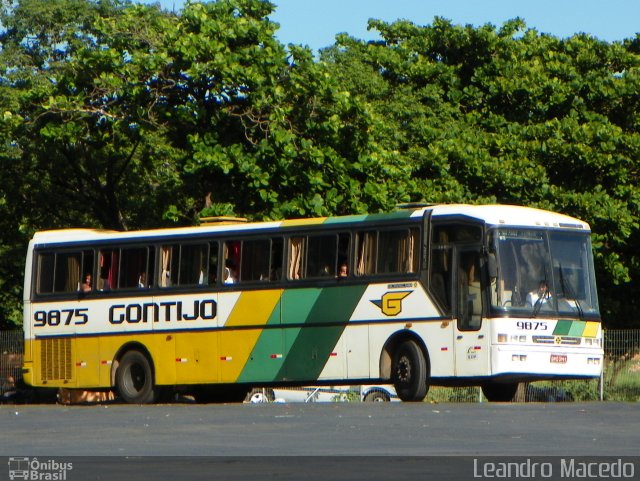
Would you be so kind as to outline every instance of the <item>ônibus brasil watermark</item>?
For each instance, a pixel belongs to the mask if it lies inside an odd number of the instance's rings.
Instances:
[[[67,480],[67,472],[73,470],[73,463],[69,462],[62,462],[51,459],[42,460],[35,457],[31,458],[27,457],[9,457],[8,463],[9,475],[9,479],[12,480],[53,481],[63,481]]]
[[[558,479],[566,478],[575,479],[634,479],[636,467],[634,463],[622,459],[608,460],[590,460],[567,458],[561,458],[545,461],[528,458],[517,462],[473,459],[473,477],[483,479],[541,479],[545,478]]]

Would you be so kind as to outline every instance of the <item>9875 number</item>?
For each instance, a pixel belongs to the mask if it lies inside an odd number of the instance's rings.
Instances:
[[[34,312],[34,327],[67,325],[82,325],[88,322],[88,308],[79,308],[77,309],[69,309],[45,311],[38,311]]]
[[[547,322],[529,321],[518,321],[516,324],[518,329],[523,330],[534,330],[547,331]]]

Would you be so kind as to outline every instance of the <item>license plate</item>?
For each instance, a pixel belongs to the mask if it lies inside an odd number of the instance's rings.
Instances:
[[[551,354],[550,361],[552,363],[566,364],[567,362],[567,355],[561,354]]]

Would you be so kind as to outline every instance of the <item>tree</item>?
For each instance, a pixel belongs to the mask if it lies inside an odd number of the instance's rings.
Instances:
[[[448,21],[437,17],[431,25],[421,27],[406,21],[390,23],[371,21],[369,27],[379,30],[382,40],[366,43],[343,35],[335,46],[324,51],[322,58],[332,66],[333,75],[352,92],[370,104],[372,111],[387,120],[386,127],[373,134],[377,142],[392,146],[411,168],[416,187],[411,196],[433,202],[516,203],[555,210],[580,217],[592,225],[603,312],[610,325],[620,325],[637,311],[637,293],[640,285],[633,275],[637,271],[638,257],[634,246],[638,237],[638,127],[636,118],[638,70],[637,42],[607,44],[584,34],[562,40],[535,32],[518,19],[505,23],[499,30],[492,26],[454,26]]]

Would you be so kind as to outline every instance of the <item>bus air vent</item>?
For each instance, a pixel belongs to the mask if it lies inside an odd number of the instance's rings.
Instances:
[[[41,345],[41,363],[42,369],[41,373],[42,381],[70,380],[72,376],[71,338],[52,338],[48,339],[43,339]]]

